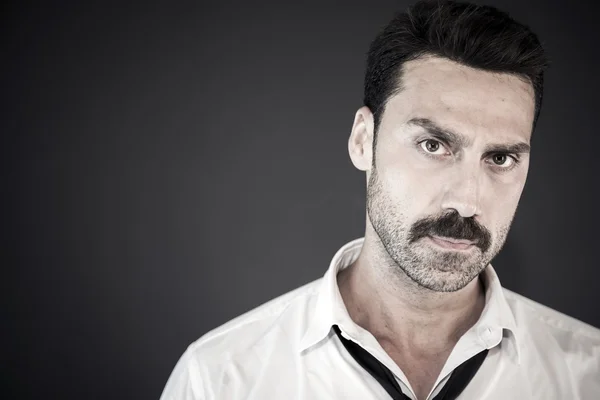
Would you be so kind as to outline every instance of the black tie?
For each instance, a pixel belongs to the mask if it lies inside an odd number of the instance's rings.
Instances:
[[[394,400],[411,400],[408,396],[403,393],[392,372],[367,351],[354,342],[343,337],[339,328],[336,324],[332,326],[344,346],[353,358],[367,371],[376,379]],[[435,396],[433,400],[455,400],[466,387],[482,364],[489,351],[486,349],[458,366],[452,373],[450,377],[440,392]]]

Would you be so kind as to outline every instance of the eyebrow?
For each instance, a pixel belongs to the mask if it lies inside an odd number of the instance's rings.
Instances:
[[[472,140],[457,132],[441,127],[431,120],[427,118],[412,118],[406,123],[410,125],[418,126],[425,130],[436,139],[437,139],[455,148],[463,148],[468,147],[472,144]],[[517,143],[498,143],[486,145],[483,153],[487,155],[497,153],[508,153],[515,154],[530,153],[530,145],[524,142],[519,142]]]

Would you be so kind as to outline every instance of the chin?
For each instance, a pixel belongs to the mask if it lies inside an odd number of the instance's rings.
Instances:
[[[483,271],[487,265],[482,253],[478,251],[474,253],[438,252],[433,253],[429,250],[425,256],[421,257],[416,253],[411,259],[402,260],[399,264],[406,275],[407,275],[420,286],[438,292],[455,292],[465,287]]]
[[[426,277],[420,277],[414,280],[420,286],[436,292],[446,292],[446,293],[459,291],[465,287],[476,278],[478,274],[473,275],[455,271],[451,272],[445,272],[438,271]]]

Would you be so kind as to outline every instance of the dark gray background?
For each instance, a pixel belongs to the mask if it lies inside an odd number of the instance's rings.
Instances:
[[[334,252],[344,243],[362,235],[364,227],[364,175],[353,168],[347,154],[347,140],[355,111],[361,104],[365,52],[375,33],[407,1],[345,2],[336,5],[299,2],[249,5],[241,1],[216,6],[195,2],[145,5],[37,4],[21,2],[3,6],[1,30],[3,207],[3,331],[8,333],[2,356],[3,393],[10,398],[60,398],[64,399],[157,398],[177,360],[188,344],[214,327],[274,297],[323,275]],[[597,6],[591,1],[497,1],[490,2],[530,25],[540,35],[552,59],[541,118],[534,136],[530,175],[508,243],[494,264],[506,287],[596,326],[600,326],[597,253],[599,151],[597,96],[600,89],[598,49]]]

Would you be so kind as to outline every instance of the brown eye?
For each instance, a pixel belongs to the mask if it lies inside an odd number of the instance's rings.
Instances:
[[[504,165],[506,162],[508,158],[509,157],[505,154],[495,154],[492,158],[493,162],[497,165]]]
[[[438,151],[441,147],[441,143],[438,141],[430,139],[426,140],[421,143],[421,147],[426,151],[430,153],[434,153]]]
[[[508,154],[502,153],[498,153],[489,157],[486,162],[496,167],[497,170],[508,171],[513,169],[519,162],[518,158],[515,157]]]

